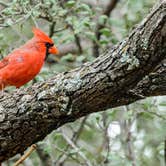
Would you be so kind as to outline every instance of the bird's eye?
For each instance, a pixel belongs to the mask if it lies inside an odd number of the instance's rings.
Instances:
[[[55,44],[47,42],[46,41],[45,45],[48,49],[49,48],[53,46]]]

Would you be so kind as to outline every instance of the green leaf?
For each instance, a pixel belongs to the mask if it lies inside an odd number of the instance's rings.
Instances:
[[[81,4],[80,7],[82,10],[87,10],[85,11],[91,12],[91,7],[90,9],[89,5],[85,4]]]
[[[88,27],[89,29],[91,26],[91,25],[89,21],[87,20],[85,21],[84,22],[84,26]]]
[[[161,106],[166,106],[166,102],[162,102],[158,104]]]
[[[4,34],[0,33],[0,40],[2,41],[4,38]]]
[[[111,33],[110,29],[106,28],[102,28],[100,31],[104,36],[108,37],[112,34]]]
[[[14,22],[10,19],[9,19],[4,23],[8,26],[11,26],[13,23]]]
[[[67,5],[65,6],[70,8],[73,7],[76,3],[76,1],[72,0],[68,1],[65,5]]]
[[[105,15],[101,15],[99,18],[99,24],[103,24],[107,21],[108,17]]]
[[[77,57],[76,60],[78,62],[84,62],[86,59],[86,57],[82,55],[81,55]]]
[[[97,41],[96,37],[94,32],[85,32],[86,36],[90,39],[94,41]]]
[[[109,43],[109,41],[104,39],[103,39],[99,41],[101,45],[105,45]]]
[[[73,62],[74,60],[74,59],[73,55],[69,53],[70,54],[66,54],[68,55],[62,57],[61,60],[62,61],[64,62],[65,61]]]

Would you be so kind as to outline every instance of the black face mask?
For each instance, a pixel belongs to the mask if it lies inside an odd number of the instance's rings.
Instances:
[[[45,61],[47,59],[49,54],[51,54],[49,52],[49,48],[50,48],[55,44],[47,42],[45,44],[46,48],[46,52]]]

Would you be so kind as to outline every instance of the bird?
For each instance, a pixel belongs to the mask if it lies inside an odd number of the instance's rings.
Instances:
[[[27,83],[33,79],[40,71],[45,61],[49,54],[54,54],[58,55],[59,51],[55,45],[52,39],[40,29],[36,27],[32,27],[32,31],[35,35],[23,45],[18,48],[15,49],[0,61],[0,91],[2,91],[8,86],[14,86],[17,88],[19,88]]]

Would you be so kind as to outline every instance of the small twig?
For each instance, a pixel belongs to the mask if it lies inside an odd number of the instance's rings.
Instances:
[[[72,137],[71,140],[76,144],[79,137],[82,132],[82,131],[84,128],[85,123],[88,117],[89,116],[85,116],[82,121],[77,131],[74,132]],[[61,154],[57,160],[58,163],[58,160],[60,164],[61,162],[61,166],[63,164],[68,157],[67,155]],[[68,151],[69,147],[70,147],[69,144],[68,144],[65,149],[64,151]]]
[[[71,140],[76,144],[78,139],[80,136],[84,128],[85,123],[88,117],[89,116],[85,116],[82,121],[78,129],[78,130],[73,133],[73,136]]]
[[[12,19],[12,25],[14,25],[21,22],[25,22],[29,17],[32,17],[33,20],[32,14],[28,14],[30,13],[41,5],[41,3],[38,3],[37,5],[32,8],[34,9],[28,9],[27,11],[26,6],[21,6],[26,12],[27,13],[23,12],[20,12],[13,15],[19,15],[23,17],[18,18],[16,18],[18,19],[13,21]],[[0,29],[7,27],[8,27],[12,26],[4,23],[6,19],[4,16],[4,20],[3,23],[0,24]],[[3,9],[0,13],[1,17],[3,17],[2,13],[3,11]],[[35,23],[35,20],[34,21]]]
[[[61,56],[65,55],[69,53],[76,54],[79,52],[78,48],[75,43],[75,40],[74,42],[70,42],[70,43],[63,44],[63,42],[59,42],[62,44],[58,45],[59,53],[60,51],[60,56]],[[83,50],[86,49],[90,48],[92,45],[91,41],[82,39],[81,41],[81,45]]]
[[[80,37],[76,34],[74,32],[74,29],[72,25],[70,24],[68,24],[68,25],[73,32],[74,34],[75,40],[75,42],[79,50],[79,53],[82,54],[83,50],[82,49]]]
[[[79,164],[83,164],[79,161],[81,160],[79,160],[75,157],[74,157],[69,153],[68,152],[57,147],[54,148],[56,149],[60,152],[61,152],[73,160],[79,163]],[[60,164],[56,161],[55,160],[56,165],[58,163],[59,165],[63,165],[60,163]]]
[[[35,144],[31,145],[31,146],[28,152],[23,155],[14,165],[15,166],[19,166],[25,159],[29,157],[32,152],[36,149],[36,145]]]
[[[23,21],[25,22],[25,20],[26,20],[30,17],[27,13],[25,16],[18,19],[14,22],[11,24],[14,25]],[[10,27],[12,25],[0,24],[0,29],[2,29],[6,27]]]
[[[37,22],[32,14],[32,12],[30,12],[30,17],[31,15],[32,20],[34,23],[35,27],[39,27],[37,23]],[[32,9],[28,9],[27,9],[25,5],[23,7],[27,14],[29,12],[27,11]]]
[[[131,131],[131,127],[135,119],[135,115],[132,119],[124,120],[124,131],[127,136],[126,137],[126,141],[125,143],[127,148],[127,152],[125,154],[128,159],[132,162],[132,166],[136,166],[135,156],[133,148],[132,135]],[[129,111],[129,107],[127,106],[125,106],[123,107],[125,112],[127,113]]]
[[[38,17],[47,21],[50,22],[52,21],[49,16],[41,15],[38,16]]]
[[[144,111],[146,112],[154,115],[162,119],[162,120],[166,120],[166,118],[163,116],[155,112],[151,111]]]
[[[76,153],[77,151],[79,155],[83,158],[86,163],[87,166],[92,166],[90,162],[86,157],[84,154],[84,153],[81,152],[79,148],[75,145],[73,141],[68,138],[62,130],[62,135],[63,137],[72,148],[76,150]]]
[[[165,161],[164,160],[166,166],[166,140],[165,138],[164,145],[164,159]]]
[[[66,29],[67,29],[68,26],[67,25],[65,26],[64,27],[60,29],[54,30],[54,33],[60,32]]]
[[[39,144],[37,145],[38,149],[37,147],[36,151],[41,161],[41,165],[44,166],[51,166],[52,165],[52,161],[50,156],[49,153],[45,152],[44,149],[44,144]]]
[[[109,124],[107,124],[107,117],[108,117],[106,113],[107,112],[103,112],[102,114],[103,124],[104,131],[103,135],[104,139],[103,142],[104,140],[103,145],[105,145],[107,151],[105,152],[107,153],[105,159],[104,160],[104,164],[108,163],[109,161],[108,162],[109,158],[108,160],[110,152],[110,145],[109,147],[110,143],[110,140],[108,134],[108,130]]]
[[[72,31],[74,35],[76,46],[77,44],[78,49],[80,54],[82,54],[83,50],[81,44],[81,40],[79,36],[80,35],[75,34],[73,25],[65,21],[67,25],[67,27],[69,27]],[[63,4],[64,3],[59,3],[62,8],[64,9],[65,8]],[[67,12],[65,16],[66,16],[67,18],[68,14]]]
[[[51,38],[54,34],[54,30],[56,23],[54,20],[51,25],[49,27],[49,37]]]
[[[141,99],[143,99],[147,97],[142,94],[140,94],[140,93],[133,90],[130,90],[128,91],[129,93],[130,94]]]
[[[9,5],[8,4],[1,1],[0,0],[0,5],[4,7],[8,7]]]
[[[100,40],[101,34],[100,29],[101,31],[102,27],[103,29],[106,23],[106,22],[105,20],[103,24],[97,24],[96,29],[95,36],[96,34],[97,41],[94,41],[93,51],[93,55],[96,57],[100,56],[99,55],[99,46],[98,41]],[[116,6],[116,4],[117,4],[119,0],[110,0],[110,2],[102,14],[108,16],[109,18],[109,16],[113,10]]]
[[[159,118],[160,118],[165,121],[166,119],[165,117],[161,115],[156,112],[148,110],[148,111],[143,109],[143,110],[139,112],[139,113],[143,112],[155,115],[156,116]],[[142,106],[143,104],[139,102],[136,103]]]

